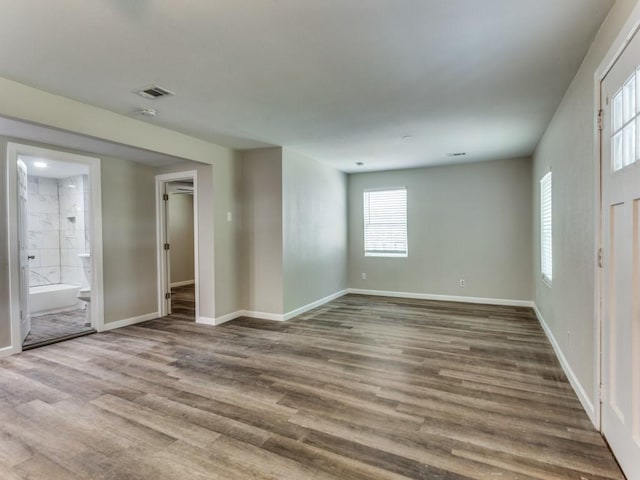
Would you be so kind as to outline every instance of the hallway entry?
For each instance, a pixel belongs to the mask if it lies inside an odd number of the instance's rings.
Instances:
[[[195,321],[198,310],[198,290],[197,205],[197,184],[195,172],[183,172],[175,174],[157,175],[158,229],[159,312],[164,316],[187,311],[188,316]]]

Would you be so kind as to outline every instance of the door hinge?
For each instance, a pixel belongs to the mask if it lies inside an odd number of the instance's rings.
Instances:
[[[169,300],[171,297],[171,293],[167,292],[166,294],[165,292],[165,299]]]
[[[598,130],[601,131],[603,130],[604,126],[604,119],[603,121],[604,115],[604,110],[600,109],[598,112],[597,122]]]
[[[599,386],[599,399],[600,403],[604,403],[604,384],[601,383]]]
[[[603,268],[604,266],[603,248],[599,248],[597,258],[598,256],[598,266],[599,268]]]
[[[165,243],[164,246],[164,250],[168,250],[170,249],[170,245],[169,243]]]
[[[169,195],[166,193],[163,194],[163,199],[164,201],[168,201],[169,199]]]

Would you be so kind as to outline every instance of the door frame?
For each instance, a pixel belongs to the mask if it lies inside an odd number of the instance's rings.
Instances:
[[[84,164],[89,167],[89,176],[91,192],[91,222],[90,249],[92,261],[92,298],[90,303],[92,327],[99,332],[104,330],[104,309],[102,219],[101,171],[99,158],[76,154],[54,149],[10,142],[7,145],[7,211],[9,278],[9,302],[11,333],[11,353],[18,353],[22,351],[22,342],[20,338],[20,293],[19,282],[20,278],[18,252],[17,201],[17,160],[19,155],[37,156],[63,162]]]
[[[640,2],[639,0],[601,62],[594,74],[594,122],[593,127],[594,137],[594,168],[595,174],[594,178],[595,196],[595,242],[596,247],[595,258],[596,262],[594,288],[595,333],[594,338],[594,389],[593,396],[595,403],[592,421],[597,429],[602,432],[601,412],[603,399],[602,394],[602,380],[603,350],[602,346],[603,330],[602,300],[603,290],[602,280],[603,270],[597,263],[598,253],[603,246],[602,201],[602,168],[604,168],[602,150],[602,132],[599,128],[598,121],[599,113],[603,106],[604,100],[601,95],[601,83],[640,28]]]
[[[194,251],[195,322],[200,318],[200,297],[199,293],[200,279],[199,275],[198,202],[198,186],[196,169],[156,175],[156,220],[157,230],[156,235],[158,284],[158,313],[162,317],[168,314],[168,303],[165,298],[165,293],[170,291],[169,267],[163,246],[166,242],[167,221],[166,203],[163,198],[167,184],[171,182],[188,180],[193,182]]]

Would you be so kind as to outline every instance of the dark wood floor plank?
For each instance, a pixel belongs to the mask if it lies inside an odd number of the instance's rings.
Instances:
[[[348,295],[284,323],[244,318],[216,327],[194,324],[193,286],[173,289],[173,315],[163,318],[38,349],[0,360],[0,479],[64,479],[137,480],[192,479],[398,480],[415,479],[442,480],[528,479],[549,480],[619,480],[623,478],[603,440],[590,424],[530,308]]]

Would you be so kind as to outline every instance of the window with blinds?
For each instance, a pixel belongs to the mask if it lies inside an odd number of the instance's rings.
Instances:
[[[365,256],[407,257],[408,253],[407,236],[407,191],[405,186],[400,188],[365,190],[363,195],[364,205],[364,244]]]
[[[552,280],[552,193],[552,173],[548,172],[540,181],[540,198],[541,248],[541,270],[543,279],[550,283]]]

